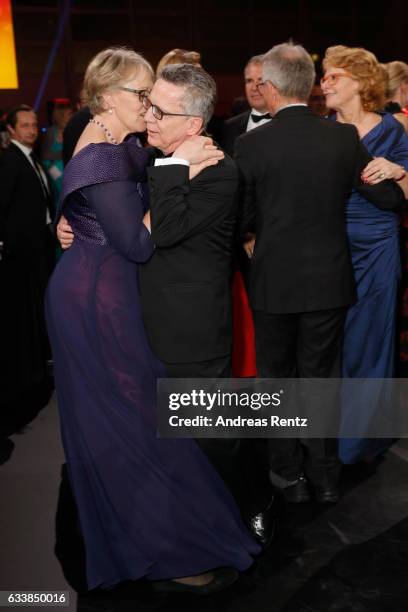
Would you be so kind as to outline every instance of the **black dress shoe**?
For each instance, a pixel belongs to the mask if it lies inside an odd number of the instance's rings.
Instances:
[[[286,502],[291,503],[308,503],[311,499],[307,481],[304,475],[300,474],[297,479],[293,481],[289,481],[289,485],[281,489],[281,492]]]
[[[208,584],[197,586],[199,585],[193,585],[185,584],[172,580],[152,581],[151,583],[154,589],[157,591],[165,593],[186,593],[200,595],[210,595],[226,588],[232,584],[238,579],[239,573],[236,569],[225,567],[212,570],[213,578]]]
[[[340,498],[338,487],[334,485],[332,485],[325,487],[315,487],[315,499],[318,503],[327,504],[333,504],[338,502]]]
[[[249,528],[255,538],[262,547],[262,550],[266,550],[270,545],[276,532],[277,518],[276,499],[274,496],[265,510],[250,519]]]

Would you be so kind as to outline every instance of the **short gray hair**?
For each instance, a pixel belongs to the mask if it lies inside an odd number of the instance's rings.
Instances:
[[[263,63],[264,58],[264,54],[259,54],[261,55],[256,55],[251,57],[247,62],[245,66],[244,71],[251,65],[254,64],[259,65]]]
[[[283,43],[273,47],[264,55],[263,66],[263,81],[270,80],[283,98],[292,98],[303,101],[307,101],[316,77],[315,67],[312,59],[309,53],[300,45],[296,45],[289,43]]]
[[[189,114],[203,118],[203,127],[206,127],[213,114],[216,101],[216,85],[214,80],[205,70],[198,66],[190,64],[173,64],[165,67],[161,73],[159,78],[180,87],[184,88],[185,92],[181,101],[183,111]]]

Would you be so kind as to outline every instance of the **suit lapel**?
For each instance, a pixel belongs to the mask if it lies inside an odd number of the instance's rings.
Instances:
[[[241,125],[240,126],[240,130],[239,134],[245,133],[247,131],[247,127],[251,111],[248,111],[242,119]]]
[[[45,176],[46,186],[48,191],[45,195],[37,170],[35,169],[30,161],[20,148],[13,143],[11,143],[10,146],[18,159],[23,160],[26,165],[30,167],[31,172],[35,175],[35,179],[37,182],[42,194],[47,208],[51,219],[55,216],[55,213],[52,200],[50,184],[50,180],[48,174],[41,164],[41,168]]]
[[[30,161],[20,148],[13,143],[9,144],[11,145],[9,146],[13,148],[14,153],[18,155],[20,159],[23,159],[28,166],[29,166],[31,170],[35,175],[40,185],[41,189],[43,189],[41,185],[40,179],[36,170]],[[50,181],[47,173],[41,164],[41,169],[42,169],[46,178],[47,186],[49,193],[50,191]]]

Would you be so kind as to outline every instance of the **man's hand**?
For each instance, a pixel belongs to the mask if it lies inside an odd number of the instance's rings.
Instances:
[[[143,223],[149,232],[150,234],[151,232],[151,224],[150,211],[147,211],[144,216],[143,221]]]
[[[74,239],[74,235],[71,227],[64,216],[61,217],[57,225],[57,237],[61,245],[62,249],[68,249],[72,244]]]
[[[247,235],[246,233],[246,239],[244,243],[243,242],[243,247],[247,255],[250,260],[252,258],[255,245],[255,240],[256,238],[254,234],[252,234],[248,233]]]
[[[172,156],[187,160],[192,165],[198,165],[210,160],[213,162],[207,165],[214,165],[224,158],[224,153],[213,144],[213,140],[211,138],[202,136],[193,136],[185,140],[174,152]],[[202,167],[199,171],[203,169]]]

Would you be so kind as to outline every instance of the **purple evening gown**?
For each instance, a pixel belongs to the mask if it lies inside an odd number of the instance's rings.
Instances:
[[[152,580],[178,577],[200,573],[215,567],[228,566],[243,570],[250,566],[259,548],[243,523],[233,498],[194,440],[180,439],[157,439],[156,434],[156,379],[165,374],[161,364],[153,354],[146,339],[141,313],[137,267],[154,255],[154,246],[142,220],[144,212],[144,172],[150,155],[133,141],[118,145],[100,144],[87,146],[72,159],[65,171],[61,209],[74,229],[75,241],[58,264],[47,288],[46,313],[55,366],[55,375],[63,441],[70,481],[78,509],[81,529],[86,549],[88,588],[108,587],[125,580],[145,577]]]

